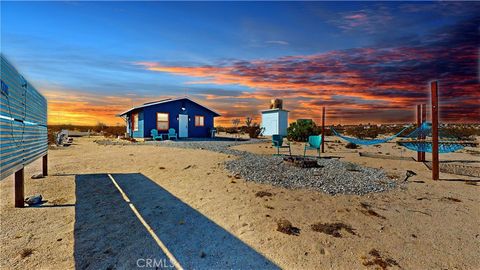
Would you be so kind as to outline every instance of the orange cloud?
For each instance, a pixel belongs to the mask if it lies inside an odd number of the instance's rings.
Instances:
[[[285,108],[290,110],[290,120],[305,118],[320,119],[322,105],[327,107],[327,122],[340,124],[367,122],[398,123],[412,120],[415,104],[429,102],[428,80],[440,80],[441,99],[440,110],[442,121],[451,121],[476,122],[480,121],[479,91],[478,62],[478,19],[463,22],[452,28],[446,28],[447,35],[439,35],[435,33],[424,38],[422,42],[404,43],[403,47],[388,47],[358,48],[332,51],[320,54],[288,56],[279,58],[244,61],[232,61],[226,64],[186,66],[176,65],[166,65],[154,62],[139,62],[134,64],[146,70],[186,77],[188,85],[200,85],[191,97],[223,114],[215,122],[220,125],[230,125],[232,119],[250,117],[259,120],[261,110],[268,108],[269,100],[273,98],[284,98]],[[50,123],[94,124],[100,121],[110,124],[121,123],[121,119],[114,117],[117,113],[144,102],[158,99],[160,97],[136,96],[114,96],[90,94],[71,91],[53,91],[45,91],[50,104],[49,111]],[[345,14],[345,19],[350,22],[375,19],[369,14]],[[230,91],[216,88],[233,85],[243,87],[244,91]],[[217,86],[211,88],[205,84]]]
[[[292,111],[291,117],[318,118],[321,105],[329,107],[330,119],[351,123],[368,121],[391,122],[401,122],[410,121],[412,108],[419,103],[427,103],[429,99],[427,82],[433,79],[440,80],[442,93],[441,103],[445,109],[441,111],[441,118],[447,121],[461,121],[478,122],[479,106],[471,104],[471,100],[478,100],[478,50],[476,44],[464,39],[462,32],[459,38],[455,35],[443,36],[451,41],[431,38],[432,43],[421,46],[386,48],[364,48],[333,51],[321,54],[282,57],[268,60],[234,61],[228,64],[195,66],[167,66],[160,63],[150,62],[135,63],[148,70],[183,76],[194,79],[186,84],[240,85],[250,90],[233,96],[211,94],[205,95],[207,100],[217,101],[217,105],[223,101],[234,103],[240,102],[241,106],[230,106],[227,116],[234,117],[240,113],[247,114],[246,106],[241,103],[247,100],[251,102],[256,101],[255,105],[249,105],[251,113],[258,114],[258,103],[261,102],[266,109],[270,98],[281,98],[285,100],[286,107]],[[444,44],[458,44],[453,50]],[[361,18],[355,15],[354,19]]]
[[[123,120],[115,115],[118,113],[140,103],[150,100],[144,97],[139,97],[135,95],[129,96],[102,96],[97,94],[85,93],[77,91],[61,90],[45,90],[41,91],[48,101],[48,124],[94,125],[100,122],[110,125],[124,125]]]

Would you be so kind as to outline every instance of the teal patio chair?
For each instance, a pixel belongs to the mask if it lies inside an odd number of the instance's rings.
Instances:
[[[272,135],[272,146],[276,148],[277,150],[277,154],[274,155],[280,155],[280,149],[283,148],[288,148],[289,154],[291,157],[291,151],[290,144],[288,141],[284,146],[283,142],[283,138],[285,138],[281,135]]]
[[[308,150],[316,150],[318,154],[318,157],[320,157],[320,151],[322,139],[322,135],[316,135],[312,136],[309,136],[308,141],[305,145],[304,152],[304,158],[306,154],[307,149]]]
[[[158,134],[158,130],[154,129],[152,129],[150,133],[151,133],[151,136],[153,140],[157,140],[158,139],[163,140],[163,136]]]
[[[174,139],[178,140],[178,137],[176,132],[174,128],[170,128],[168,131],[168,138],[169,140],[173,138],[176,138]]]

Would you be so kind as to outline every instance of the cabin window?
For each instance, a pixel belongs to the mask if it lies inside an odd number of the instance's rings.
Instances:
[[[204,116],[197,116],[199,115],[195,116],[195,126],[202,127],[204,126]]]
[[[139,113],[138,115],[138,113],[134,113],[133,115],[132,113],[132,130],[134,131],[138,131]]]
[[[157,130],[168,130],[169,128],[169,113],[162,113],[158,112],[157,115]]]

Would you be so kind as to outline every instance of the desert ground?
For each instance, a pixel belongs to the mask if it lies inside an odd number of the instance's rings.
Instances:
[[[130,269],[145,266],[146,259],[167,260],[166,250],[160,247],[132,209],[136,210],[167,249],[184,269],[261,269],[265,268],[304,269],[480,269],[480,182],[478,178],[442,173],[439,181],[431,181],[431,171],[422,163],[415,161],[360,157],[359,152],[405,157],[415,157],[416,153],[402,149],[392,143],[346,150],[345,143],[327,137],[325,156],[335,157],[369,167],[381,168],[390,173],[403,176],[408,169],[417,174],[390,191],[363,195],[331,195],[307,189],[289,189],[246,181],[225,169],[224,162],[237,157],[205,150],[159,147],[151,144],[111,145],[100,145],[93,141],[100,138],[75,138],[73,146],[49,150],[49,176],[42,179],[30,179],[30,176],[41,171],[41,163],[37,161],[26,168],[25,195],[41,194],[46,202],[38,207],[13,208],[13,176],[0,181],[1,202],[0,269]],[[441,160],[468,161],[473,166],[479,166],[479,148],[466,152],[441,155]],[[274,152],[269,141],[239,145],[235,149],[269,156]],[[294,155],[303,153],[303,144],[297,143],[292,146]],[[279,228],[279,224],[288,225],[286,231]],[[173,267],[168,261],[162,266]]]

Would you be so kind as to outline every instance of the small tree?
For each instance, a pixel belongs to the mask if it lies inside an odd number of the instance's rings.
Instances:
[[[108,127],[105,123],[99,122],[98,122],[94,129],[97,132],[101,132]]]
[[[233,133],[237,134],[235,136],[236,138],[239,137],[238,134],[239,130],[238,132],[238,126],[240,122],[240,119],[236,118],[238,119],[234,119],[233,118],[232,123],[234,127],[235,132]]]
[[[263,134],[264,128],[259,125],[260,124],[255,123],[251,117],[247,117],[245,122],[246,126],[246,130],[250,138],[257,138]]]
[[[245,122],[247,127],[250,127],[252,125],[253,119],[251,117],[247,117]]]

